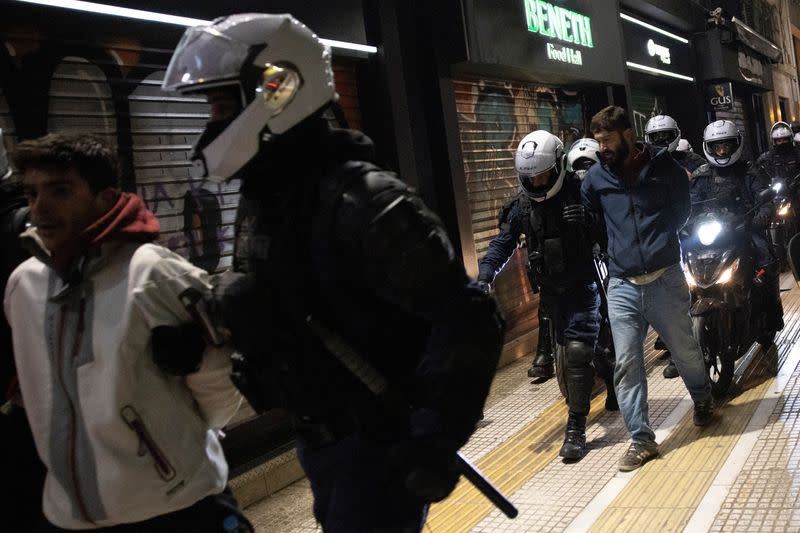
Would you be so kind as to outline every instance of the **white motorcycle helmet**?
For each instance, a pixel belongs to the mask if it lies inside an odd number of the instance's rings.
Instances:
[[[667,148],[669,152],[675,151],[680,140],[681,134],[676,121],[671,117],[667,115],[658,115],[649,119],[645,127],[645,143],[652,146],[663,148]]]
[[[284,133],[339,98],[335,90],[330,51],[311,30],[288,14],[276,15],[254,13],[233,15],[216,19],[210,25],[193,27],[186,30],[172,57],[163,82],[163,90],[184,93],[200,92],[219,87],[238,87],[242,101],[242,111],[230,121],[209,124],[194,149],[192,176],[224,182],[232,177],[259,152],[261,141]]]
[[[678,143],[677,148],[676,146],[676,151],[681,152],[685,152],[692,153],[693,149],[688,140],[681,138]]]
[[[581,138],[574,142],[567,155],[567,171],[575,174],[578,178],[582,180],[592,165],[599,162],[598,153],[600,149],[599,144],[596,140],[589,138]]]
[[[703,147],[704,155],[711,165],[718,167],[726,167],[734,164],[739,160],[743,147],[743,138],[737,127],[733,122],[726,120],[719,120],[710,124],[705,128],[703,136]]]
[[[796,145],[800,144],[800,132],[794,134],[793,138],[795,145]]]
[[[794,144],[794,137],[790,125],[782,120],[772,125],[770,132],[770,136],[774,147],[776,151],[781,152],[789,151]]]
[[[563,144],[559,138],[545,130],[537,130],[525,136],[520,142],[517,149],[515,159],[515,167],[521,187],[532,200],[541,202],[555,196],[560,190],[562,186],[565,172],[563,161],[564,157]],[[534,185],[534,177],[547,173],[547,181],[540,185]]]

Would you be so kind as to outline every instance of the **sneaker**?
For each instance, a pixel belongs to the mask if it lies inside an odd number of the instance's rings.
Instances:
[[[693,420],[695,426],[705,426],[709,424],[713,417],[714,408],[713,403],[713,399],[709,397],[708,399],[699,402],[695,402]]]
[[[667,366],[664,368],[663,373],[664,378],[671,379],[679,377],[679,373],[677,368],[673,360],[669,359]]]
[[[619,462],[619,470],[623,472],[632,471],[641,467],[647,462],[658,455],[657,445],[654,443],[650,445],[634,442],[630,446]]]

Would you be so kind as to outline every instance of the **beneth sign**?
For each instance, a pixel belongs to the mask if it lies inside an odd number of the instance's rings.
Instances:
[[[590,18],[580,13],[540,0],[524,0],[526,21],[528,31],[566,43],[577,45],[588,48],[594,48],[591,22]],[[575,65],[583,65],[583,60],[581,51],[558,43],[546,42],[547,59]]]

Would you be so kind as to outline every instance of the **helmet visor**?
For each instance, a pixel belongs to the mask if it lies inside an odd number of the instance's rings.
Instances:
[[[666,147],[676,140],[678,136],[678,132],[675,130],[660,130],[648,134],[648,143],[655,146]]]
[[[707,143],[708,152],[712,154],[714,157],[722,159],[731,157],[738,148],[739,144],[738,140],[733,138],[729,138],[727,139],[723,139],[712,141]]]
[[[211,26],[197,26],[186,30],[172,57],[162,84],[163,89],[169,91],[184,90],[196,85],[208,85],[224,81],[238,79],[249,51],[249,46],[241,42],[232,39]]]
[[[585,171],[589,169],[595,162],[593,159],[582,157],[573,162],[572,167],[574,171]]]
[[[533,176],[519,174],[519,180],[522,187],[531,197],[544,197],[557,181],[558,175],[557,171],[554,168]]]

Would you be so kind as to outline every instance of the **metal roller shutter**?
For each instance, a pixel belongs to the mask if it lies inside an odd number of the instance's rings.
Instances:
[[[586,124],[583,101],[580,94],[532,84],[488,79],[463,79],[454,81],[454,85],[465,176],[471,213],[473,236],[478,257],[484,255],[490,241],[498,232],[498,215],[501,208],[518,190],[518,182],[514,167],[514,154],[519,140],[532,130],[543,129],[558,135],[568,147],[575,139],[583,136]],[[506,345],[503,359],[514,359],[531,352],[532,334],[538,326],[538,296],[532,292],[526,274],[527,252],[524,248],[514,255],[496,280],[495,289],[507,321]]]
[[[11,115],[9,106],[3,90],[4,89],[0,88],[0,129],[3,133],[4,144],[8,154],[11,154],[12,151],[17,139],[13,118]]]
[[[91,133],[103,138],[113,146],[117,145],[117,126],[111,90],[105,74],[99,67],[80,57],[68,56],[63,59],[53,72],[50,85],[48,113],[48,132],[72,132]]]

